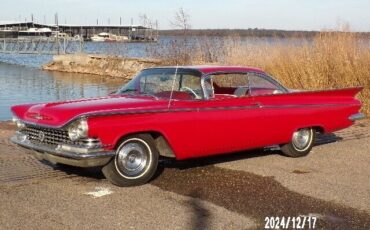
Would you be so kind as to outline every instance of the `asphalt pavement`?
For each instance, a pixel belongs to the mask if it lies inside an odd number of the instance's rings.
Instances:
[[[280,155],[279,151],[256,150],[215,157],[177,162],[167,160],[162,161],[156,177],[148,184],[140,187],[120,188],[109,183],[100,172],[98,168],[84,169],[60,165],[56,166],[35,159],[25,150],[9,142],[9,138],[14,133],[15,127],[7,122],[0,123],[0,229],[183,229],[262,229],[266,223],[266,217],[286,217],[313,216],[318,219],[315,229],[370,229],[370,121],[361,121],[351,128],[332,134],[321,136],[309,156],[302,158],[288,158]]]

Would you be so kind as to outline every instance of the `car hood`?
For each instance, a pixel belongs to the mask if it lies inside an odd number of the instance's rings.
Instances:
[[[126,112],[131,113],[146,110],[157,110],[166,108],[167,100],[158,100],[152,97],[146,96],[115,95],[114,95],[112,96],[65,101],[37,104],[18,105],[12,107],[12,112],[21,120],[41,125],[55,126],[62,127],[70,121],[81,116],[88,116],[111,113],[122,113]]]

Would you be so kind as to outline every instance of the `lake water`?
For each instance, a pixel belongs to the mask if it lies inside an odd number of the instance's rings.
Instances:
[[[10,109],[12,105],[29,103],[48,102],[106,95],[117,89],[124,84],[124,80],[120,79],[113,79],[99,76],[68,73],[41,71],[40,66],[53,60],[51,55],[5,54],[0,54],[0,120],[10,120],[12,116]],[[119,55],[129,57],[148,57],[148,49],[159,48],[171,40],[164,38],[158,43],[100,43],[86,42],[84,46],[84,52],[88,53],[97,54]]]
[[[142,58],[149,57],[153,54],[163,52],[163,47],[171,47],[171,44],[178,42],[180,44],[184,42],[184,38],[175,36],[162,36],[157,43],[109,43],[85,42],[83,52],[91,54],[104,54],[127,57],[137,57]],[[196,36],[191,37],[187,37],[186,40],[190,45],[194,45],[198,42],[205,42],[212,47],[217,47],[227,42],[231,42],[235,41],[250,45],[259,44],[268,44],[272,45],[281,44],[300,45],[304,42],[310,41],[296,38],[253,38],[247,37],[231,39],[223,37],[207,36],[208,37]],[[28,66],[38,68],[42,65],[53,60],[51,55],[9,54],[0,54],[0,62]]]
[[[11,106],[17,104],[44,102],[56,101],[98,96],[104,96],[117,89],[124,83],[124,80],[108,79],[99,76],[75,74],[44,71],[34,68],[3,63],[0,62],[0,120],[10,120],[12,116],[10,109]]]
[[[6,120],[11,119],[10,106],[16,104],[54,101],[106,95],[124,84],[123,80],[118,80],[97,76],[83,75],[68,73],[48,72],[40,70],[40,66],[51,61],[52,55],[32,55],[0,54],[0,120]],[[163,47],[171,47],[171,43],[176,42],[181,43],[183,38],[166,36],[168,37],[161,37],[158,43],[100,43],[86,42],[84,45],[84,52],[92,54],[104,54],[129,57],[149,57],[153,53],[160,53]],[[239,42],[255,45],[262,44],[276,45],[277,44],[286,44],[299,46],[310,41],[296,38],[285,38],[281,39],[271,38],[240,38]],[[213,47],[228,41],[224,38],[220,37],[191,37],[186,40],[195,44],[198,40],[205,41]],[[370,40],[364,40],[365,47],[369,47]]]

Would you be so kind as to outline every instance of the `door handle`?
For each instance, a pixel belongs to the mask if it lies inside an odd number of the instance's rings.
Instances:
[[[259,108],[262,108],[263,107],[261,103],[259,102],[256,102],[252,103],[252,106]]]

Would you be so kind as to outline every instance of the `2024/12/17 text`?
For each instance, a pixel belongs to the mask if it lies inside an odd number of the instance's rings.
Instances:
[[[264,221],[265,221],[264,229],[268,229],[315,229],[316,227],[317,217],[309,215],[309,216],[302,215],[302,216],[293,217],[287,216],[289,217],[265,217]]]

